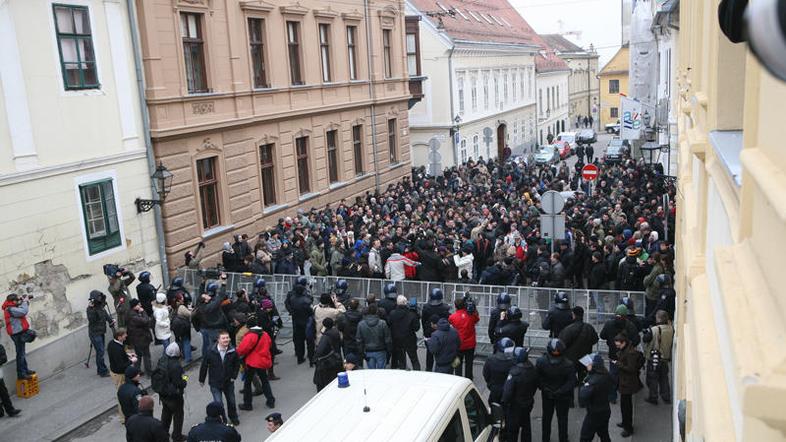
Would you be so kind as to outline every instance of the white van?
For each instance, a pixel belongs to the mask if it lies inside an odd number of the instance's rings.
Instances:
[[[463,377],[428,372],[395,370],[359,370],[348,373],[349,387],[339,388],[336,380],[322,390],[292,416],[285,419],[285,424],[266,440],[271,441],[342,441],[397,441],[462,442],[495,440],[501,420],[501,408],[494,404],[494,416],[471,381]]]

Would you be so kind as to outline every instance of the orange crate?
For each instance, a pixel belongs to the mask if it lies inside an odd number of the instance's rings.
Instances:
[[[37,374],[32,375],[30,380],[16,380],[16,392],[18,397],[23,398],[29,398],[34,396],[39,393],[39,384]]]

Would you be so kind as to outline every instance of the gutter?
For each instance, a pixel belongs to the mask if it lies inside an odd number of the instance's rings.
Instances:
[[[372,64],[372,50],[373,52],[372,36],[370,26],[370,9],[369,0],[364,0],[364,14],[367,44],[367,63],[368,77],[369,97],[371,100],[371,116],[372,148],[374,168],[374,173],[375,191],[379,193],[380,187],[380,181],[378,169],[377,138],[376,109],[376,102]]]
[[[149,178],[153,174],[156,168],[156,162],[152,144],[149,113],[145,98],[145,88],[141,49],[138,29],[136,23],[136,10],[134,0],[127,0],[126,2],[132,46],[135,72],[137,79],[137,85],[138,97],[142,119],[147,162],[149,171]],[[168,262],[165,245],[165,241],[163,223],[161,209],[161,205],[153,205],[154,216],[163,286],[168,288],[169,284]]]

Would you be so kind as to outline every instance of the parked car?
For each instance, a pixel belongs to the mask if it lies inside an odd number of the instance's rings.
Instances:
[[[565,141],[570,145],[571,152],[575,152],[575,149],[577,145],[576,142],[577,132],[560,132],[557,137],[555,144],[564,144]]]
[[[609,142],[606,148],[606,152],[605,159],[606,162],[617,162],[621,160],[624,154],[629,152],[629,147],[626,141],[621,139],[618,137],[613,137]]]
[[[620,123],[619,122],[615,123],[605,124],[605,129],[606,133],[619,135],[620,131]]]
[[[560,156],[558,151],[556,147],[552,145],[545,145],[539,146],[534,155],[534,160],[535,164],[551,164],[557,162]]]
[[[554,145],[558,152],[560,159],[566,159],[572,155],[573,149],[568,141],[556,141]]]
[[[594,129],[582,129],[577,132],[576,136],[576,140],[577,144],[592,144],[597,142],[597,135]]]

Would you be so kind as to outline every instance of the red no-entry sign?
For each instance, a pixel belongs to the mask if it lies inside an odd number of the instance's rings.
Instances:
[[[582,176],[583,180],[588,181],[592,181],[598,178],[599,173],[599,169],[596,165],[592,164],[586,164],[582,169]]]

